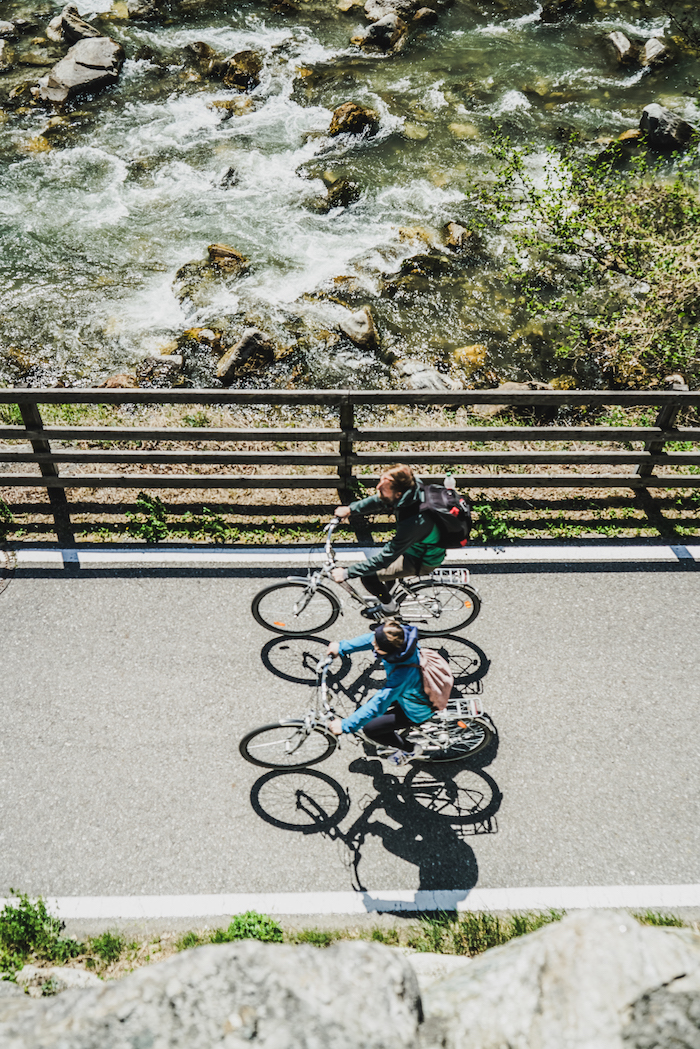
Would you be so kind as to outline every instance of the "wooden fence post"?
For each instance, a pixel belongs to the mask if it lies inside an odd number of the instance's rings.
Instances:
[[[354,445],[353,440],[355,430],[354,413],[354,405],[350,397],[346,394],[341,397],[339,405],[339,421],[342,434],[339,446],[339,453],[344,460],[339,470],[340,481],[338,492],[341,504],[346,505],[355,499],[355,493],[352,489],[353,471],[351,459]],[[359,514],[350,514],[349,525],[355,532],[357,540],[361,545],[372,545],[374,541],[372,534],[366,519]]]
[[[665,431],[673,426],[681,407],[681,402],[670,401],[660,407],[654,425]],[[666,441],[662,439],[645,443],[644,450],[652,454],[663,453]],[[649,478],[653,477],[654,463],[641,463],[636,470],[637,475],[644,478]],[[669,386],[670,390],[678,392],[689,392],[688,384],[681,382],[674,382]]]
[[[50,502],[56,536],[59,543],[63,546],[74,546],[75,540],[70,515],[68,500],[64,489],[47,487],[47,492]],[[43,430],[43,421],[37,403],[22,403],[18,405],[26,430]],[[51,454],[51,447],[49,441],[44,439],[31,439],[31,445],[35,454]],[[42,477],[59,477],[58,470],[54,463],[39,463]]]

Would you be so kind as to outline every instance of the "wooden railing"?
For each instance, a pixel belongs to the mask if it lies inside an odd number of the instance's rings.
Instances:
[[[364,391],[284,391],[44,389],[0,389],[0,404],[17,404],[24,425],[0,425],[0,441],[26,441],[32,450],[0,449],[0,460],[6,469],[14,464],[36,464],[40,472],[0,473],[0,486],[47,488],[55,516],[67,517],[66,488],[332,488],[346,498],[359,469],[363,483],[374,484],[378,476],[364,471],[403,459],[428,470],[420,475],[442,477],[446,466],[451,468],[461,488],[687,488],[700,486],[700,473],[656,473],[657,467],[700,467],[700,450],[666,452],[667,442],[700,442],[700,427],[674,425],[680,410],[700,406],[700,394],[679,385],[665,391],[470,391],[445,393]],[[272,427],[224,428],[181,426],[44,425],[39,405],[207,405],[218,407],[283,406],[302,409],[314,406],[338,412],[338,427]],[[544,425],[520,426],[477,423],[468,426],[366,427],[357,424],[356,409],[414,405],[464,407],[491,404],[534,409],[630,407],[654,407],[658,413],[652,426]],[[158,450],[54,448],[56,442],[160,443],[284,443],[296,445],[293,451]],[[474,444],[552,442],[618,445],[615,449],[572,451],[516,449],[507,451],[468,447]],[[279,467],[326,467],[326,473],[269,473]],[[298,448],[316,442],[337,443],[337,453]],[[210,471],[211,467],[226,468],[262,466],[268,473]],[[186,467],[187,472],[153,473],[146,468],[162,465]],[[75,472],[86,464],[117,468],[106,472]],[[363,445],[391,444],[392,450],[363,449]],[[449,443],[450,450],[431,451],[433,442]],[[561,466],[564,472],[532,471],[542,467]],[[605,466],[624,467],[622,472],[596,472]],[[643,450],[629,450],[629,442],[643,442]],[[503,466],[519,466],[519,472],[501,472]],[[480,466],[480,472],[465,472],[469,466]],[[210,468],[208,473],[196,472],[202,465]],[[594,471],[580,472],[582,467],[595,467]],[[59,472],[69,464],[71,473]],[[142,468],[118,471],[118,467]]]

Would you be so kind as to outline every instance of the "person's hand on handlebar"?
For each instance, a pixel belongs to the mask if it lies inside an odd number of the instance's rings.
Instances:
[[[334,516],[342,520],[348,518],[351,512],[350,507],[346,506],[337,506],[334,512]]]
[[[330,643],[326,651],[326,655],[334,658],[339,655],[339,642],[335,641]]]
[[[342,719],[336,718],[328,724],[328,728],[331,733],[338,736],[342,733]]]
[[[334,567],[330,573],[331,577],[335,582],[339,583],[343,582],[347,579],[348,575],[347,569],[340,567]]]

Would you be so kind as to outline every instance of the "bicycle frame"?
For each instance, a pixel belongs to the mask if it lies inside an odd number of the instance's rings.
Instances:
[[[300,582],[308,586],[309,592],[307,598],[301,597],[301,609],[319,589],[332,597],[336,597],[328,587],[323,585],[325,580],[331,580],[331,573],[334,568],[339,567],[332,542],[333,534],[341,523],[339,518],[334,517],[324,529],[326,536],[324,547],[325,563],[318,569],[303,576],[286,576],[288,582]],[[439,568],[433,570],[429,578],[442,582],[447,582],[459,585],[468,584],[470,580],[469,570],[462,568]],[[364,597],[346,580],[337,584],[359,605],[364,609],[377,605],[377,598],[372,596]],[[404,580],[397,580],[394,586],[394,593],[409,596],[420,604],[424,604],[421,599],[412,589],[411,585]],[[344,616],[344,604],[341,597],[340,604],[340,614]],[[300,606],[299,601],[295,605],[295,614]],[[382,617],[377,613],[376,618],[377,622],[381,621]]]

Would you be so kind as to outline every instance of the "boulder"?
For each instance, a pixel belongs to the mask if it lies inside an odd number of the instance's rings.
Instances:
[[[364,7],[365,15],[368,21],[373,22],[379,21],[389,14],[397,14],[404,19],[411,19],[421,7],[421,0],[366,0]]]
[[[399,374],[404,378],[409,389],[439,392],[458,390],[463,388],[461,383],[442,373],[438,372],[436,368],[422,361],[415,359],[408,359],[401,362],[398,368]]]
[[[121,45],[109,38],[100,36],[81,40],[70,48],[65,57],[59,61],[47,75],[39,80],[39,96],[41,100],[61,103],[74,96],[87,93],[94,93],[112,85],[117,82],[125,59],[125,53]]]
[[[442,239],[445,246],[451,250],[456,251],[461,251],[465,249],[472,235],[471,231],[456,222],[452,221],[445,224],[442,229]]]
[[[363,350],[376,351],[379,345],[378,338],[372,315],[368,307],[364,307],[346,317],[339,325],[340,329],[354,345]]]
[[[230,56],[225,56],[217,52],[203,41],[195,41],[184,48],[186,56],[193,61],[203,75],[223,80],[226,86],[240,90],[247,90],[258,85],[263,63],[259,55],[251,50],[242,51]]]
[[[14,23],[9,21],[0,20],[0,38],[13,38],[17,36],[16,28]]]
[[[96,38],[103,36],[99,30],[80,16],[78,9],[74,4],[67,4],[59,15],[52,19],[47,28],[47,36],[54,41],[63,40],[70,44],[74,44],[83,39]]]
[[[608,39],[612,44],[616,54],[619,63],[626,66],[633,64],[638,60],[639,54],[638,50],[622,32],[618,31],[614,31],[609,34]]]
[[[640,122],[640,130],[646,134],[648,143],[651,149],[662,151],[678,150],[686,146],[695,132],[695,128],[678,115],[656,103],[645,106]]]
[[[485,364],[488,354],[488,347],[482,344],[472,344],[474,345],[464,346],[459,348],[454,351],[453,356],[457,363],[469,373],[474,372]]]
[[[104,382],[100,384],[100,388],[113,389],[119,389],[138,388],[139,384],[136,376],[128,373],[118,373],[107,378]]]
[[[208,245],[208,259],[210,264],[225,272],[239,275],[247,269],[248,263],[243,255],[228,245],[217,243]]]
[[[312,947],[242,941],[193,949],[97,988],[38,1001],[0,1000],[0,1043],[4,1049],[60,1049],[120,1049],[127,1046],[199,1049],[235,1049],[253,1043],[260,1049],[412,1049],[416,1044],[421,1011],[417,981],[408,961],[385,946],[359,942],[340,943],[322,951]]]
[[[247,328],[243,333],[239,341],[223,354],[218,364],[216,374],[218,379],[225,385],[229,385],[238,374],[260,371],[274,362],[274,344],[266,334],[256,328]]]
[[[623,1044],[627,1049],[696,1049],[700,1044],[700,972],[696,970],[690,975],[675,979],[667,985],[645,994],[632,1004],[630,1020],[623,1030]]]
[[[137,366],[136,371],[139,386],[149,388],[169,388],[177,384],[181,377],[183,364],[183,356],[175,354],[159,355],[146,356],[141,363]]]
[[[461,971],[426,989],[423,1000],[427,1021],[422,1044],[453,1049],[621,1049],[698,1045],[697,1020],[693,1041],[630,1040],[630,1032],[640,1031],[652,1012],[639,1001],[660,991],[666,984],[700,972],[700,937],[688,930],[642,926],[625,911],[590,911],[575,913],[532,934],[486,952]],[[697,993],[694,1008],[698,1011]]]
[[[375,22],[371,24],[360,33],[351,38],[351,42],[361,47],[377,48],[383,51],[397,50],[401,46],[405,39],[407,31],[407,25],[394,10]]]
[[[8,43],[6,39],[0,39],[0,72],[5,72],[12,68],[14,60],[14,54],[13,50]]]
[[[230,166],[222,177],[220,184],[221,187],[227,189],[234,187],[240,182],[240,176],[237,170],[234,166]]]
[[[103,983],[96,974],[80,968],[52,966],[44,968],[26,964],[16,975],[16,981],[20,988],[33,998],[42,998],[47,992],[53,994],[68,990],[81,990],[92,987],[102,987]]]
[[[159,13],[157,3],[153,0],[127,0],[127,11],[129,19],[147,21],[152,20],[158,17]]]
[[[223,244],[211,244],[208,249],[208,258],[204,260],[195,260],[184,265],[176,273],[173,289],[180,302],[189,299],[197,308],[209,305],[222,283],[227,285],[241,277],[249,268],[248,260],[233,248]]]
[[[352,102],[346,102],[337,108],[332,115],[329,131],[329,136],[336,136],[342,134],[350,134],[372,136],[376,134],[379,128],[378,115],[373,111]]]
[[[360,190],[358,184],[352,181],[344,178],[340,178],[329,187],[327,194],[326,201],[329,209],[340,207],[346,207],[355,202],[360,198]]]
[[[431,8],[423,7],[418,9],[413,17],[413,22],[426,26],[435,24],[438,19],[438,12]]]
[[[668,52],[663,42],[655,37],[647,40],[640,54],[640,58],[642,65],[649,67],[661,64],[668,58]]]

